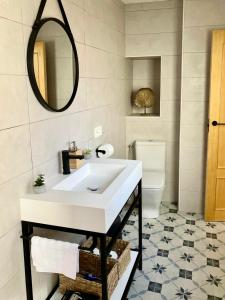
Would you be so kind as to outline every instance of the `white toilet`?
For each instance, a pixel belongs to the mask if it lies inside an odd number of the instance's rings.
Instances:
[[[142,161],[143,165],[142,193],[143,207],[143,218],[158,218],[160,210],[160,205],[162,201],[163,194],[165,186],[165,169],[166,147],[166,143],[162,141],[157,141],[150,140],[146,141],[135,141],[135,147],[136,159]]]

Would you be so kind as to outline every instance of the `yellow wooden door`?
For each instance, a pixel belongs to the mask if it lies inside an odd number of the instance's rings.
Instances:
[[[211,69],[210,97],[209,114],[209,123],[208,144],[207,163],[206,186],[205,218],[208,221],[225,221],[225,30],[214,30],[212,37],[212,46]]]
[[[36,41],[35,44],[33,58],[34,66],[34,70],[37,84],[39,88],[41,94],[45,101],[48,102],[47,91],[47,82],[46,63],[46,54],[45,43],[42,41]]]

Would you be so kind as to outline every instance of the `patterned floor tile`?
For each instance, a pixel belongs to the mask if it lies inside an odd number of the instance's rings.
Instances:
[[[177,212],[176,206],[166,203],[161,206],[159,219],[143,219],[143,271],[137,270],[128,297],[129,299],[138,300],[158,299],[165,300],[177,300],[181,299],[188,300],[220,300],[225,299],[225,222],[205,222],[200,214]],[[123,235],[124,239],[129,240],[132,247],[136,248],[138,244],[138,215],[136,209],[124,229]]]
[[[223,282],[219,283],[217,287],[215,284],[214,284],[210,282],[209,283],[203,286],[202,285],[202,290],[206,292],[208,296],[209,295],[210,295],[218,297],[224,299],[225,297],[225,291],[222,285],[223,284],[225,283]]]
[[[148,289],[150,279],[149,279],[148,275],[144,275],[144,276],[139,277],[135,279],[134,283],[134,287],[138,294],[143,291],[146,292]]]

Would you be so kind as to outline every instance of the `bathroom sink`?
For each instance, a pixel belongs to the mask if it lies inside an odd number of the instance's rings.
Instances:
[[[56,185],[53,189],[58,190],[71,191],[91,193],[95,193],[102,194],[118,175],[127,167],[123,164],[116,163],[114,164],[100,163],[90,162],[87,163],[81,168]]]
[[[38,223],[77,229],[106,233],[109,229],[128,199],[130,195],[135,188],[142,177],[142,163],[139,161],[111,159],[93,159],[87,161],[81,168],[68,175],[64,175],[60,174],[57,180],[57,183],[50,187],[47,192],[40,194],[27,194],[20,200],[21,210],[21,220]]]

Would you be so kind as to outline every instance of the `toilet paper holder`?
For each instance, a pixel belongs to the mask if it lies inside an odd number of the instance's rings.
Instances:
[[[99,159],[99,153],[106,154],[106,151],[104,150],[98,149],[97,147],[96,151],[96,155]]]

